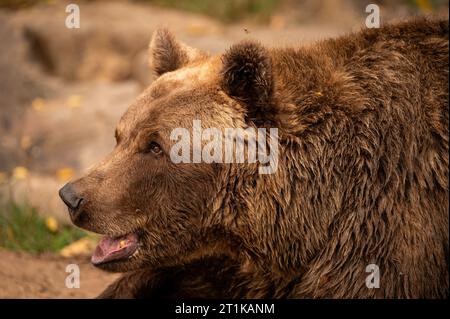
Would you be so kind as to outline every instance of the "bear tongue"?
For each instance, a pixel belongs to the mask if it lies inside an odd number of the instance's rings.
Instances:
[[[97,246],[91,259],[91,262],[96,265],[115,260],[122,259],[126,258],[132,255],[136,249],[138,245],[138,239],[136,234],[129,234],[121,237],[113,238],[108,236],[104,236],[100,241]]]

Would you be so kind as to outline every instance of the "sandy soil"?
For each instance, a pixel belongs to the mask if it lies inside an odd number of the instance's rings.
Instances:
[[[38,256],[34,256],[27,254],[0,250],[0,298],[93,298],[100,294],[106,286],[113,282],[119,275],[104,272],[91,265],[88,257],[66,258],[50,254],[46,254]],[[80,288],[67,288],[65,284],[66,278],[69,274],[65,271],[68,264],[78,264],[80,271]]]

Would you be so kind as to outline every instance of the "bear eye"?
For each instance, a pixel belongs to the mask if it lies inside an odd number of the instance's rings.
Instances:
[[[151,142],[148,147],[148,150],[153,153],[157,155],[161,154],[162,153],[162,149],[160,145],[159,144],[155,142]]]

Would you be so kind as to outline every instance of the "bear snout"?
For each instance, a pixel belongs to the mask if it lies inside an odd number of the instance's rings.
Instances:
[[[75,189],[73,186],[73,184],[69,182],[65,185],[59,190],[59,195],[62,200],[66,205],[68,208],[71,219],[74,221],[78,218],[81,211],[80,207],[82,206],[83,198]]]

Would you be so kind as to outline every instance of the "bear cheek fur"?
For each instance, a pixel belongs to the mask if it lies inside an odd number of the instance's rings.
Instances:
[[[203,168],[190,164],[172,164],[168,158],[162,158],[155,161],[143,155],[127,152],[120,147],[90,172],[90,174],[74,183],[78,190],[82,190],[87,199],[84,217],[77,222],[78,226],[98,233],[117,234],[139,231],[142,248],[136,257],[128,261],[102,265],[105,270],[116,271],[127,271],[141,267],[145,262],[145,266],[168,266],[182,263],[198,254],[204,235],[211,239],[207,232],[208,211],[205,205],[217,191],[215,188],[214,171],[217,167],[205,164]]]

